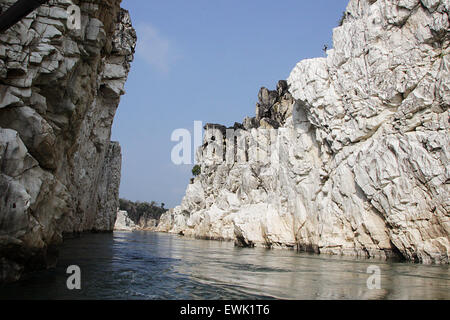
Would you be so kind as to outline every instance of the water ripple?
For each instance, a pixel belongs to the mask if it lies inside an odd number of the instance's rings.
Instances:
[[[232,243],[189,239],[172,235],[143,232],[120,232],[112,234],[101,234],[85,235],[80,239],[69,240],[64,243],[56,270],[40,272],[21,282],[0,287],[0,299],[277,299],[450,299],[450,266],[429,266],[389,261],[358,259],[307,254],[284,250],[249,249],[235,248]],[[66,287],[66,268],[70,265],[79,265],[82,271],[82,291],[69,291]],[[381,271],[381,290],[368,290],[366,283],[368,276],[367,267],[371,265],[378,265]]]

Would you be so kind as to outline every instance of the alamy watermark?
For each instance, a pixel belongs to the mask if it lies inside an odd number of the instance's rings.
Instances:
[[[68,29],[73,30],[80,30],[81,28],[81,11],[79,6],[72,4],[67,8],[68,19],[67,17],[67,25]]]
[[[81,290],[81,270],[79,266],[75,265],[72,265],[67,268],[66,273],[70,275],[67,279],[66,283],[67,289],[72,290]]]
[[[80,6],[76,5],[70,0],[67,1],[68,6],[66,9],[67,18],[66,23],[67,28],[70,30],[81,30],[82,23],[82,19],[81,10]],[[53,6],[57,6],[59,5],[56,0],[50,0],[48,4],[46,5]]]
[[[368,290],[377,290],[381,289],[381,271],[380,267],[375,265],[372,265],[367,268],[367,274],[371,274],[367,280],[366,282]]]
[[[287,135],[290,131],[295,129],[282,128],[278,129],[252,128],[247,130],[243,128],[227,128],[223,126],[210,124],[206,125],[204,133],[203,132],[203,125],[201,121],[194,121],[194,130],[193,134],[187,129],[181,128],[173,131],[171,137],[171,141],[178,143],[172,148],[171,155],[171,160],[176,165],[190,165],[202,159],[207,159],[219,163],[223,162],[227,164],[254,162],[269,163],[273,166],[278,165],[280,152],[289,152],[289,150],[282,150],[280,142],[280,137]]]

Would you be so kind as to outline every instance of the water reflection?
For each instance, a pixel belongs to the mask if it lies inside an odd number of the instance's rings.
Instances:
[[[0,298],[61,299],[253,299],[270,298],[293,299],[449,299],[450,271],[448,266],[429,266],[378,260],[358,259],[308,254],[285,250],[247,249],[237,248],[231,243],[190,239],[172,235],[143,232],[86,235],[79,239],[69,240],[65,244],[56,270],[37,273],[25,281],[11,285],[0,287]],[[80,265],[82,272],[82,291],[70,291],[66,289],[66,267],[73,264]],[[381,290],[368,290],[366,283],[368,278],[367,269],[370,265],[377,265],[381,271]]]

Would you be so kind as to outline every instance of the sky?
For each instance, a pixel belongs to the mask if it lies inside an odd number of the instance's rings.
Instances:
[[[229,126],[241,121],[247,116],[254,116],[258,91],[262,86],[274,90],[279,79],[287,79],[291,71],[300,60],[324,56],[322,49],[326,43],[332,49],[332,31],[337,24],[349,0],[190,0],[147,1],[143,0],[122,0],[122,7],[129,10],[138,38],[136,52],[125,88],[127,93],[122,97],[113,125],[112,140],[120,142],[122,149],[122,177],[119,197],[135,201],[154,201],[165,204],[169,208],[179,205],[192,175],[192,165],[176,165],[172,163],[171,153],[177,142],[170,141],[173,131],[182,127],[194,133],[194,120],[205,123],[218,123]]]

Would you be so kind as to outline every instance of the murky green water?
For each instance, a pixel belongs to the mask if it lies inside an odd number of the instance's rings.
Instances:
[[[259,299],[263,298],[302,299],[450,299],[450,266],[428,266],[415,264],[298,253],[294,251],[239,248],[234,247],[233,243],[190,239],[173,235],[145,232],[117,232],[113,234],[95,234],[85,235],[80,239],[67,240],[64,244],[56,270],[40,272],[21,282],[0,287],[0,299],[15,298],[38,299]],[[69,265],[78,265],[81,269],[81,290],[68,291],[66,284],[67,277],[66,270]],[[368,290],[366,282],[369,276],[366,269],[372,265],[378,266],[381,271],[381,289]]]

